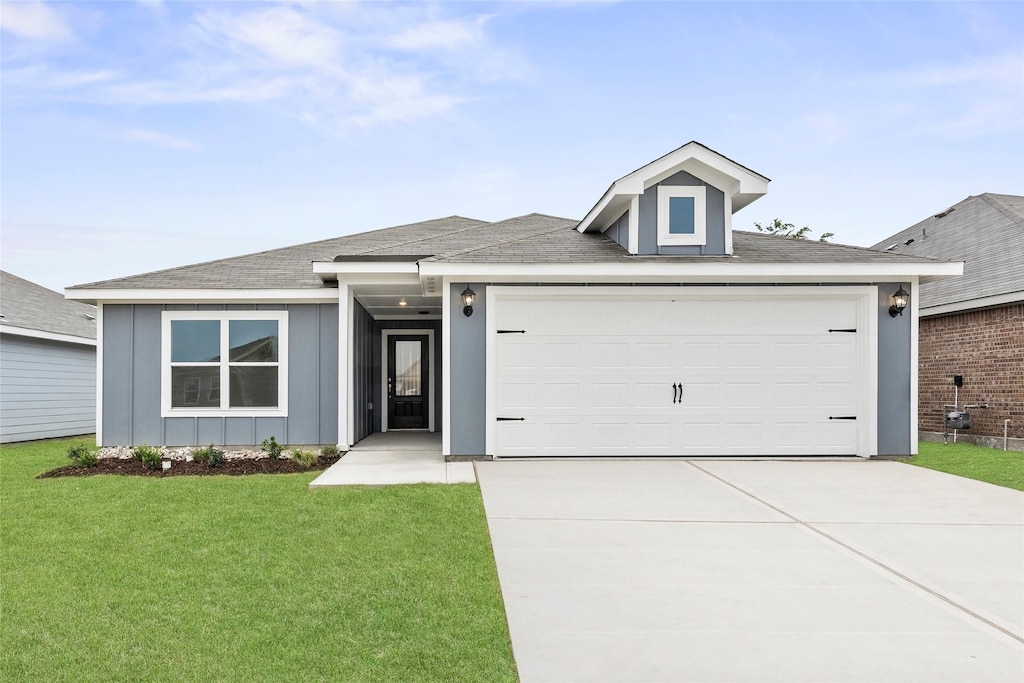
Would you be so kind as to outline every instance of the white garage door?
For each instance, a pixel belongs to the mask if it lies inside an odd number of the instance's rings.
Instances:
[[[857,454],[858,357],[857,302],[854,297],[819,299],[765,297],[761,299],[640,297],[603,299],[570,297],[497,299],[494,337],[494,454],[499,457],[549,456],[848,455]]]

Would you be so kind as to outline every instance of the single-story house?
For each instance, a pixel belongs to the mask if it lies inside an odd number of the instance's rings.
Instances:
[[[0,443],[6,443],[94,433],[96,424],[96,307],[67,300],[59,293],[0,270]]]
[[[575,456],[857,455],[908,454],[916,449],[917,337],[915,297],[920,283],[961,273],[961,263],[732,230],[733,214],[767,193],[769,179],[694,141],[614,181],[581,221],[533,213],[492,223],[454,216],[70,288],[68,297],[98,304],[100,325],[101,444],[257,444],[270,435],[291,444],[336,442],[344,449],[374,432],[404,429],[440,430],[444,454],[500,457]],[[242,353],[258,343],[267,350],[257,359]]]
[[[959,439],[1002,448],[1005,429],[1008,445],[1024,451],[1024,196],[986,193],[968,198],[878,243],[874,248],[900,254],[965,261],[963,277],[922,283],[919,292],[919,426],[923,437],[938,439],[944,428],[945,405],[988,405],[984,408],[971,410],[972,429],[958,433]],[[955,393],[954,379],[960,375],[963,386]]]

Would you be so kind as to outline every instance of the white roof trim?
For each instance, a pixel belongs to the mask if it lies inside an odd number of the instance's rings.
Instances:
[[[7,325],[0,325],[0,333],[61,342],[95,347],[97,343],[96,339],[92,338],[82,337],[75,335],[69,335]]]
[[[693,141],[615,181],[577,227],[580,232],[595,231],[603,232],[628,208],[631,201],[650,187],[680,171],[686,171],[724,192],[731,200],[731,210],[735,212],[767,193],[769,179],[740,165],[697,142]]]
[[[324,277],[330,275],[358,274],[371,273],[418,273],[417,261],[365,261],[333,262],[313,262],[313,272],[324,280],[333,280],[333,277]]]
[[[153,289],[66,288],[65,295],[66,299],[89,302],[124,303],[189,303],[198,302],[255,303],[308,303],[312,301],[338,302],[338,290],[333,288],[309,289]]]
[[[920,308],[919,313],[920,317],[932,317],[952,313],[961,312],[993,307],[1020,302],[1024,302],[1024,291],[1016,292],[979,298],[965,301]]]
[[[447,276],[461,280],[470,279],[474,281],[591,282],[647,282],[667,280],[693,282],[845,282],[889,282],[921,276],[922,282],[962,275],[963,262],[909,263],[854,263],[832,264],[808,263],[761,263],[745,264],[716,262],[712,263],[676,262],[655,263],[647,262],[636,263],[590,263],[510,264],[452,263],[429,262],[420,264],[420,277]]]

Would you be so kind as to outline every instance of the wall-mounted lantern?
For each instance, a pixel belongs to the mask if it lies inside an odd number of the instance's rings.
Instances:
[[[902,284],[899,289],[892,295],[892,304],[889,309],[890,316],[894,317],[901,316],[909,301],[909,293],[903,289]]]
[[[473,313],[473,309],[476,293],[467,285],[466,289],[462,292],[461,296],[464,304],[463,312],[465,316],[470,317]]]

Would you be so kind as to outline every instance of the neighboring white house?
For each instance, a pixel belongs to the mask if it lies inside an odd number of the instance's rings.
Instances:
[[[94,433],[95,429],[96,401],[96,320],[95,307],[65,299],[61,294],[0,270],[0,442],[4,443]]]

